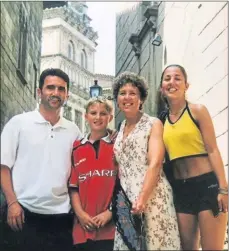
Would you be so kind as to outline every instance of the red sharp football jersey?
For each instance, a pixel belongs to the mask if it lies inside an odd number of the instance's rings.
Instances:
[[[113,142],[109,143],[103,140],[100,140],[98,152],[95,148],[89,141],[83,142],[77,141],[74,143],[72,157],[72,168],[69,183],[69,187],[78,187],[79,191],[79,194],[83,210],[93,217],[107,210],[111,201],[116,178],[117,171],[113,162]],[[74,244],[85,243],[87,239],[96,240],[105,240],[114,239],[115,227],[112,221],[103,227],[94,231],[90,232],[85,231],[81,226],[77,218],[75,216],[73,231],[73,240]]]

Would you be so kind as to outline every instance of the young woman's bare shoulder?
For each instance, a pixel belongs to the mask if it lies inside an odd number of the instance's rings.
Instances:
[[[207,109],[205,105],[201,104],[197,104],[189,103],[189,107],[192,114],[194,118],[198,118],[202,114],[208,111],[207,110]]]

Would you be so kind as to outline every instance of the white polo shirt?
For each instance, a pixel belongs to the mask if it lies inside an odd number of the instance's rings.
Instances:
[[[81,139],[82,135],[78,127],[72,122],[61,117],[57,124],[53,126],[47,121],[43,117],[38,110],[14,116],[4,127],[1,137],[1,164],[8,166],[12,171],[13,186],[18,200],[22,205],[32,212],[43,214],[51,214],[68,213],[70,209],[70,203],[67,185],[70,174],[71,166],[71,157],[73,142],[77,139]]]

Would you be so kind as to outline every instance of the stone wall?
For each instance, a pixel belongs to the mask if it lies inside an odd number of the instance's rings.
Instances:
[[[162,54],[161,48],[152,45],[152,41],[155,35],[157,19],[157,10],[158,8],[156,4],[152,2],[142,2],[135,6],[131,9],[117,15],[116,18],[116,76],[125,71],[129,71],[134,72],[146,78],[149,88],[149,94],[144,106],[144,110],[151,115],[155,115],[155,101],[157,81],[157,73],[161,71],[161,60],[158,58],[156,63],[154,59],[158,54]],[[116,123],[116,128],[123,119],[123,116],[116,107],[117,112]],[[148,14],[152,12],[155,14]],[[137,38],[134,37],[136,33]]]
[[[1,2],[1,81],[1,103],[0,107],[1,115],[1,130],[6,122],[13,116],[20,113],[32,110],[36,107],[36,89],[39,77],[40,65],[41,43],[42,26],[43,6],[43,2]],[[22,32],[24,40],[20,40],[22,39]],[[23,41],[23,45],[19,42]]]

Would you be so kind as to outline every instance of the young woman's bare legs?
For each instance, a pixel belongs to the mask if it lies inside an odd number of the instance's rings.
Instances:
[[[198,217],[194,215],[188,214],[179,213],[177,214],[179,230],[180,232],[181,242],[183,250],[199,250],[201,244],[202,250],[223,250],[226,231],[227,222],[228,218],[228,214],[222,213],[217,217],[214,217],[210,209],[205,211],[201,211],[198,215]]]
[[[209,210],[205,210],[207,211],[201,211],[198,216],[199,226],[200,227],[201,243],[202,250],[223,250],[226,231],[227,220],[228,218],[228,214],[224,213],[220,213],[219,217],[214,217],[211,211]]]
[[[179,230],[181,239],[181,243],[183,250],[198,250],[200,246],[200,233],[198,225],[198,219],[196,215],[180,213],[177,213],[177,215]]]

